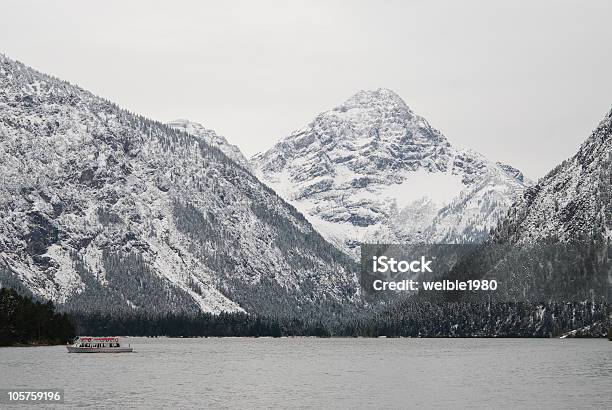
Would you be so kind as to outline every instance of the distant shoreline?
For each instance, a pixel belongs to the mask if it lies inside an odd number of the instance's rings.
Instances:
[[[26,344],[17,343],[17,344],[8,345],[2,346],[0,346],[0,350],[1,348],[14,347],[40,347],[59,346],[63,346],[66,344],[46,343]]]
[[[127,338],[165,339],[417,339],[449,339],[464,340],[471,339],[475,340],[494,339],[523,339],[527,340],[536,339],[548,339],[567,340],[586,339],[590,340],[599,339],[612,341],[608,336],[598,336],[552,337],[497,337],[493,336],[481,337],[412,337],[408,336],[388,337],[384,336],[372,337],[357,336],[359,337],[341,336],[322,337],[320,336],[282,336],[278,337],[268,336],[191,336],[187,337],[167,336],[124,336]],[[65,346],[65,344],[14,344],[16,345],[0,346],[0,349],[9,348],[31,348],[42,347]]]
[[[508,337],[492,336],[470,337],[423,337],[401,336],[379,336],[375,337],[357,336],[331,336],[327,337],[317,336],[120,336],[118,337],[129,339],[139,338],[154,339],[455,339],[460,340],[475,339],[607,339],[609,336],[569,336],[563,337],[559,336],[551,337]],[[38,347],[65,346],[65,344],[16,344],[7,346],[0,346],[0,348],[15,347]]]

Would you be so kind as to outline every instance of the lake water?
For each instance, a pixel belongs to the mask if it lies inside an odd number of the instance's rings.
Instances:
[[[135,354],[67,354],[65,347],[0,348],[0,388],[28,389],[64,388],[65,404],[56,407],[126,408],[281,407],[403,408],[416,407],[456,408],[461,407],[486,408],[612,408],[612,343],[606,340],[512,339],[318,339],[314,338],[252,339],[241,338],[177,339],[129,338]]]

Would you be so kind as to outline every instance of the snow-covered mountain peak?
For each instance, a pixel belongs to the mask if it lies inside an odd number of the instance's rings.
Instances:
[[[336,135],[336,139],[353,139],[358,144],[364,145],[371,144],[373,148],[377,148],[378,144],[386,142],[396,144],[395,148],[399,148],[404,144],[416,139],[429,140],[439,143],[445,142],[443,136],[429,125],[425,119],[414,114],[402,98],[391,90],[381,88],[376,90],[362,90],[357,93],[338,106],[317,116],[310,126],[315,127],[327,127],[336,125],[342,132]],[[406,129],[412,132],[405,133]]]
[[[441,132],[432,127],[425,119],[415,114],[397,94],[387,88],[371,91],[360,91],[338,106],[318,115],[305,127],[287,136],[268,151],[252,158],[251,163],[257,175],[303,212],[324,235],[345,249],[359,242],[381,240],[401,242],[410,241],[467,241],[482,240],[526,185],[522,174],[514,168],[493,163],[477,152],[454,148]]]
[[[301,170],[290,177],[298,181],[306,174],[346,177],[346,172],[368,169],[372,171],[405,168],[413,170],[422,168],[446,170],[453,166],[448,162],[452,159],[448,154],[449,143],[439,131],[431,127],[425,119],[413,113],[398,95],[386,88],[372,91],[360,91],[338,106],[316,116],[312,122],[283,139],[270,151],[256,155],[252,161],[261,165],[264,172],[276,172],[289,161],[298,161]]]
[[[207,143],[218,148],[226,155],[237,163],[250,170],[250,166],[248,161],[237,146],[229,143],[225,137],[217,134],[214,130],[206,128],[202,124],[185,119],[177,119],[166,124],[175,129],[180,130],[203,140]]]
[[[370,110],[378,110],[379,112],[397,110],[401,110],[407,113],[412,113],[412,112],[403,99],[393,91],[385,88],[381,88],[374,90],[361,90],[349,98],[339,106],[333,109],[335,111],[346,111],[352,109],[358,108]]]

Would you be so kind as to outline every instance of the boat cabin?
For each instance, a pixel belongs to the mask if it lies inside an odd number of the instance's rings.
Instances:
[[[120,347],[120,342],[118,337],[80,337],[74,342],[73,346],[77,347],[92,348],[116,348]]]

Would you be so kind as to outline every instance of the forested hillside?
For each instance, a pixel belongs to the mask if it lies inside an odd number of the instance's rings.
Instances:
[[[75,330],[69,316],[63,313],[56,313],[52,302],[41,303],[20,295],[12,289],[0,288],[0,346],[23,345],[36,345],[63,344],[72,340],[75,336]]]

